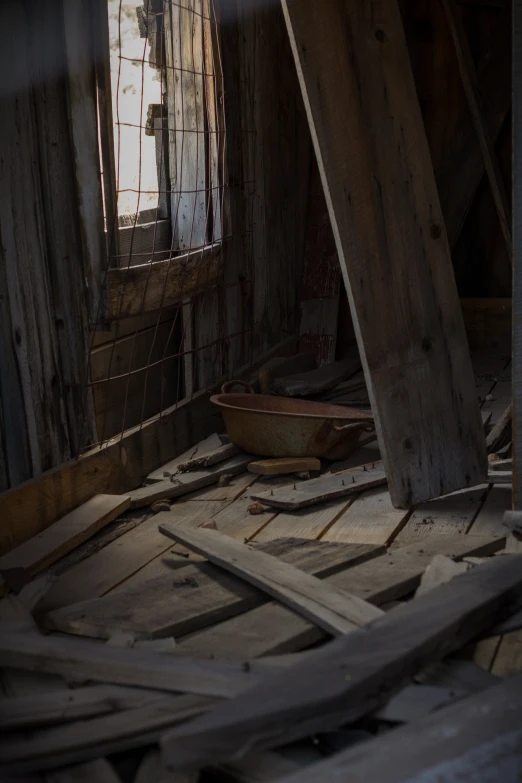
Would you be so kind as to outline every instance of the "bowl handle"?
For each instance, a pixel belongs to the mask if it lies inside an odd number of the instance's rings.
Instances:
[[[339,432],[345,432],[351,430],[359,429],[363,431],[370,432],[375,432],[375,426],[373,422],[363,421],[357,421],[343,425],[333,424],[334,431]]]
[[[221,393],[224,394],[230,393],[231,389],[238,385],[244,388],[249,394],[254,394],[254,391],[251,385],[244,381],[238,380],[232,380],[223,384],[221,388]]]

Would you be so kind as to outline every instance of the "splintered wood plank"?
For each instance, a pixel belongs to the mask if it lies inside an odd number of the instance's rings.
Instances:
[[[46,618],[46,624],[54,629],[74,634],[108,638],[116,630],[131,632],[138,638],[151,638],[182,635],[220,621],[264,603],[268,599],[259,590],[207,563],[202,563],[183,567],[147,581],[120,588],[117,592],[98,600],[87,601],[50,613]],[[287,539],[269,544],[266,551],[273,553],[285,562],[316,576],[329,575],[373,556],[379,548],[363,546],[324,544]]]
[[[349,780],[354,782],[385,780],[389,783],[404,783],[415,780],[469,780],[485,782],[504,776],[514,781],[522,777],[522,677],[518,677],[443,708],[406,726],[336,754],[332,757],[285,777],[283,783],[321,783],[328,780]]]
[[[49,566],[57,560],[88,539],[116,518],[130,506],[130,496],[97,495],[36,536],[0,558],[0,571],[8,581],[12,578],[23,582]]]
[[[217,657],[235,659],[243,654],[252,657],[293,652],[303,649],[325,638],[324,631],[277,602],[271,602],[193,635],[179,644],[178,651],[193,655],[206,656],[211,652]],[[376,605],[380,605],[412,593],[420,582],[421,576],[435,554],[443,553],[456,559],[471,554],[489,554],[503,548],[504,538],[464,536],[445,540],[431,539],[421,546],[413,545],[393,549],[387,554],[367,561],[327,578],[329,582]]]
[[[208,457],[221,449],[223,445],[217,433],[214,433],[207,438],[193,446],[178,457],[168,462],[149,474],[146,482],[161,481],[168,475],[174,475],[178,473],[181,465],[190,463],[204,457]]]
[[[264,668],[253,663],[249,669],[238,663],[227,662],[199,661],[188,658],[148,652],[137,648],[115,647],[92,641],[64,637],[48,636],[28,632],[20,633],[4,632],[0,641],[0,666],[17,666],[24,670],[60,674],[64,676],[104,683],[112,683],[167,691],[211,696],[230,697],[251,686],[261,678]]]
[[[3,769],[18,773],[36,770],[53,770],[45,779],[54,781],[58,780],[57,775],[65,774],[60,771],[55,772],[54,768],[98,758],[102,755],[115,753],[155,743],[164,731],[207,710],[212,706],[213,700],[199,696],[164,696],[155,702],[114,714],[72,723],[67,726],[54,727],[32,732],[29,738],[12,735],[7,742],[5,737],[0,742],[0,761]],[[87,783],[121,783],[119,778],[105,778],[93,767],[89,776],[77,778],[75,765],[62,783],[74,783],[78,780]],[[109,762],[103,762],[111,769]]]
[[[329,632],[335,634],[344,634],[379,617],[381,613],[365,601],[336,589],[294,567],[248,545],[239,543],[213,530],[192,530],[174,526],[168,523],[160,523],[160,530],[174,540],[187,546],[207,558],[213,563],[246,580]]]
[[[137,508],[150,505],[155,501],[165,498],[175,498],[189,493],[200,488],[216,483],[222,475],[229,474],[235,475],[244,472],[248,464],[252,459],[251,455],[241,454],[223,463],[203,470],[184,473],[180,473],[171,479],[167,479],[136,489],[129,493],[131,500],[132,507]]]
[[[397,537],[397,543],[406,544],[416,542],[422,542],[430,536],[452,536],[456,534],[464,534],[468,531],[475,516],[479,510],[483,499],[487,490],[487,486],[482,486],[469,490],[463,490],[421,505],[417,507],[404,527]]]
[[[385,489],[378,488],[367,491],[358,496],[326,532],[321,538],[322,541],[351,542],[381,544],[387,545],[392,539],[402,524],[407,518],[410,512],[406,510],[394,509],[389,492]]]
[[[371,464],[354,468],[302,482],[281,489],[268,492],[252,492],[252,498],[258,500],[265,505],[286,510],[297,510],[326,501],[332,500],[386,483],[387,479],[382,463],[371,463]]]
[[[522,589],[522,555],[496,558],[458,578],[392,610],[370,625],[338,638],[292,666],[267,678],[258,686],[228,702],[221,703],[210,713],[170,732],[162,738],[161,746],[167,765],[172,768],[207,766],[250,750],[275,747],[311,734],[334,729],[343,724],[351,723],[372,712],[383,704],[391,692],[399,688],[421,669],[461,647],[487,627],[500,615],[508,616],[514,596]]]
[[[366,378],[393,504],[403,508],[485,480],[485,443],[476,398],[472,370],[446,233],[397,1],[335,0],[320,4],[311,0],[283,0],[282,4],[309,121]],[[338,91],[338,74],[343,73],[343,94]],[[368,128],[379,128],[379,134],[368,133]],[[379,329],[374,316],[379,312]]]
[[[152,517],[111,543],[90,557],[75,565],[58,577],[57,581],[44,598],[38,608],[43,613],[84,600],[101,596],[142,568],[153,559],[168,551],[172,546],[158,530],[156,518]],[[176,507],[176,517],[186,523],[190,520],[195,524],[205,521],[215,513],[223,508],[225,504],[213,502],[202,508],[195,504],[182,504]]]

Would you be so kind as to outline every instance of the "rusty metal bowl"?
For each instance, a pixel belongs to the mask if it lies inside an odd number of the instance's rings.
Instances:
[[[229,438],[237,446],[247,452],[266,457],[321,457],[332,460],[346,459],[356,448],[374,437],[360,438],[366,433],[374,433],[375,428],[372,413],[319,402],[254,393],[250,385],[242,381],[231,381],[223,385],[220,394],[212,396],[211,400],[221,411]],[[238,385],[246,389],[246,393],[236,393],[228,391]]]

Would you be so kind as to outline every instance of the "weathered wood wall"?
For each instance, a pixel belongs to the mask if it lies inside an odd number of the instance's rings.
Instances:
[[[86,224],[79,210],[79,174],[70,120],[70,85],[62,0],[43,0],[39,2],[8,0],[1,5],[6,34],[1,49],[0,60],[5,78],[0,94],[0,399],[2,430],[0,449],[0,489],[13,486],[71,458],[95,439],[94,417],[87,388],[89,308],[93,305],[94,288],[87,289],[93,267],[85,264],[81,237]]]

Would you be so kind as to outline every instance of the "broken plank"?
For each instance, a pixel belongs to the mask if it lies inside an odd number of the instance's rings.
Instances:
[[[164,260],[120,268],[111,269],[107,271],[109,299],[108,319],[116,321],[122,319],[137,316],[169,306],[218,283],[223,275],[223,257],[221,251],[221,243],[212,245]]]
[[[355,349],[352,357],[335,362],[324,364],[317,368],[301,374],[278,378],[273,381],[270,388],[272,393],[292,397],[299,397],[315,395],[332,389],[341,382],[349,378],[360,370],[361,364],[357,349]]]
[[[282,4],[323,183],[373,411],[393,504],[402,508],[485,480],[485,446],[464,326],[427,140],[412,73],[397,0],[386,3],[334,0],[321,4],[308,0],[283,0]],[[340,97],[336,82],[341,72],[347,86]],[[379,144],[367,131],[368,127],[379,127]],[[375,312],[379,312],[380,328],[376,329]],[[405,274],[412,285],[404,286]]]
[[[512,555],[495,559],[412,601],[401,605],[366,627],[341,637],[316,650],[304,660],[269,678],[231,701],[219,704],[212,712],[166,734],[161,743],[166,763],[171,768],[209,765],[230,758],[247,750],[275,747],[297,739],[353,722],[379,708],[390,693],[397,690],[422,668],[464,645],[499,616],[508,614],[514,597],[522,591],[522,555]]]
[[[281,783],[322,783],[327,780],[349,780],[354,782],[385,780],[389,783],[403,783],[407,781],[434,780],[448,781],[471,780],[483,783],[489,781],[503,779],[515,782],[522,777],[522,677],[517,677],[443,708],[420,720],[337,754],[326,760],[283,778]]]
[[[276,490],[268,492],[253,492],[251,497],[265,505],[286,510],[297,510],[319,503],[339,498],[366,489],[385,484],[387,480],[385,472],[381,463],[371,463],[371,464],[354,468],[302,482]]]
[[[207,438],[192,446],[182,454],[153,471],[146,478],[147,483],[164,480],[166,478],[179,472],[179,465],[189,461],[194,458],[218,448],[222,445],[219,435],[214,433]]]
[[[222,444],[214,450],[192,459],[186,462],[180,463],[178,470],[181,472],[193,471],[203,467],[208,467],[223,462],[228,459],[235,456],[239,453],[239,449],[234,444],[230,443],[228,444]]]
[[[136,648],[113,647],[96,642],[65,637],[47,636],[26,632],[22,633],[4,632],[0,641],[0,666],[8,666],[43,673],[54,673],[80,680],[140,687],[167,691],[209,696],[230,697],[249,687],[258,681],[264,669],[256,664],[246,667],[239,663],[211,661],[205,661],[149,652]]]
[[[241,655],[251,658],[260,656],[296,652],[324,639],[324,631],[277,602],[271,602],[195,634],[179,643],[178,650],[192,655],[207,656],[211,652],[218,657],[234,659]],[[422,546],[412,545],[392,549],[387,553],[327,578],[329,582],[376,605],[382,605],[392,600],[404,597],[415,590],[425,569],[435,554],[442,553],[457,559],[469,554],[490,554],[502,548],[505,540],[499,537],[465,536],[442,540],[431,539]],[[270,634],[266,634],[266,628],[270,628]]]
[[[260,460],[256,460],[249,463],[248,468],[249,472],[260,475],[282,475],[287,474],[321,470],[321,463],[319,459],[302,457],[303,458],[279,458]]]
[[[39,572],[47,568],[60,558],[88,539],[116,518],[130,506],[130,496],[97,495],[37,535],[0,558],[0,571],[9,584],[14,580],[20,585]]]
[[[214,700],[193,696],[163,696],[155,702],[114,714],[33,732],[29,738],[14,735],[0,739],[0,762],[3,770],[17,772],[52,769],[151,744],[156,742],[164,731],[207,710]]]
[[[252,459],[252,455],[241,454],[225,462],[203,470],[179,474],[175,477],[144,486],[129,493],[132,507],[137,508],[150,505],[155,501],[165,498],[173,498],[182,496],[198,489],[218,482],[219,478],[226,474],[236,475],[245,471],[248,464]]]
[[[106,546],[102,549],[74,566],[59,576],[55,584],[43,598],[38,608],[39,613],[43,613],[88,599],[95,598],[103,595],[171,548],[163,535],[158,532],[156,517],[145,521]],[[186,522],[190,519],[194,524],[205,521],[225,507],[226,503],[218,502],[211,502],[202,507],[195,504],[181,504],[176,507],[176,517]]]
[[[56,690],[40,693],[32,693],[25,696],[7,698],[0,701],[0,729],[5,730],[40,727],[82,719],[145,706],[149,703],[164,699],[164,695],[159,691],[146,690],[142,688],[127,688],[122,686],[104,685],[97,685],[72,689]]]
[[[321,581],[286,563],[282,563],[272,556],[248,545],[239,543],[213,530],[187,529],[164,522],[159,525],[160,531],[174,540],[185,545],[207,558],[213,563],[246,580],[332,634],[344,634],[379,617],[381,612],[366,602]]]
[[[207,563],[186,566],[173,571],[167,568],[165,574],[127,587],[123,586],[116,592],[102,599],[87,601],[50,613],[46,619],[46,624],[53,629],[75,634],[108,638],[117,630],[132,632],[136,638],[155,638],[173,635],[177,637],[219,622],[264,603],[268,599],[261,591]],[[265,545],[264,550],[290,564],[316,576],[326,576],[359,563],[382,552],[379,547],[326,544],[286,539]]]

